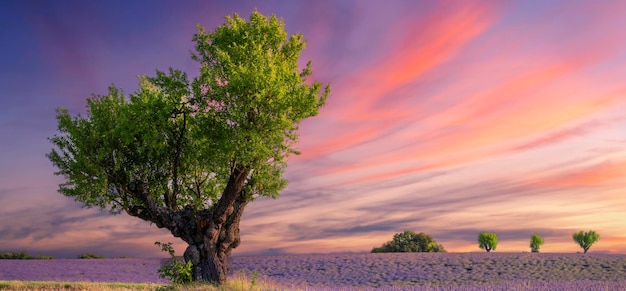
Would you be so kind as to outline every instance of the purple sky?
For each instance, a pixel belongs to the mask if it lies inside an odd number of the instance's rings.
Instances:
[[[312,60],[316,80],[332,83],[333,92],[321,114],[301,124],[300,156],[291,159],[287,174],[290,184],[277,200],[261,199],[249,204],[242,222],[242,244],[233,254],[365,252],[406,229],[429,233],[451,252],[479,251],[475,237],[482,231],[494,231],[501,237],[497,251],[529,251],[529,236],[536,231],[546,239],[542,252],[579,252],[570,235],[575,231],[593,229],[601,234],[601,241],[590,251],[626,253],[626,1],[257,1],[57,1],[10,1],[0,1],[0,249],[71,257],[87,251],[110,256],[161,256],[153,241],[174,242],[181,253],[185,245],[165,231],[126,215],[113,216],[96,209],[87,209],[56,192],[61,179],[45,156],[52,148],[47,139],[56,133],[55,107],[68,108],[72,114],[83,112],[90,94],[104,94],[112,82],[129,93],[137,88],[136,76],[173,67],[195,75],[198,67],[190,58],[191,38],[198,23],[210,30],[223,23],[225,16],[236,12],[246,19],[254,9],[283,18],[289,33],[303,33],[308,45],[302,60]]]

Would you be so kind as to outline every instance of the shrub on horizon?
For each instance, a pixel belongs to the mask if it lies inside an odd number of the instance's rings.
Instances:
[[[0,252],[0,259],[31,259],[32,257],[26,251],[23,251],[19,252]]]
[[[531,252],[538,253],[539,251],[540,246],[544,244],[544,239],[537,233],[535,233],[531,236],[530,243]]]
[[[55,259],[55,257],[47,255],[39,254],[34,257],[31,258],[33,259],[44,260],[48,260]]]
[[[104,256],[98,255],[94,253],[83,253],[78,256],[79,259],[102,259],[106,257]]]
[[[407,230],[403,232],[395,234],[392,240],[385,243],[380,247],[374,247],[370,252],[372,253],[404,252],[446,252],[445,248],[440,244],[439,244],[430,236],[422,232],[418,234],[412,231]]]
[[[0,252],[0,259],[40,259],[40,260],[44,259],[48,260],[52,259],[56,259],[52,256],[51,256],[39,254],[35,256],[32,256],[25,251],[20,251],[22,252]]]
[[[494,233],[481,232],[478,237],[479,248],[483,249],[489,252],[496,249],[498,241],[498,236]]]
[[[592,230],[587,231],[589,232],[585,232],[581,230],[581,231],[577,232],[572,235],[573,239],[584,251],[584,253],[588,253],[587,252],[592,245],[599,241],[600,237],[600,235],[594,231]]]

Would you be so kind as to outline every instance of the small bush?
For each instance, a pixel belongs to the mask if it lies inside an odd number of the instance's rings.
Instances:
[[[92,253],[83,253],[78,256],[79,259],[102,259],[106,257],[104,256],[99,255]]]
[[[39,254],[34,257],[31,258],[35,259],[44,260],[48,260],[55,259],[55,257],[41,254]]]
[[[250,284],[251,289],[254,289],[256,286],[257,281],[258,273],[255,269],[252,273],[251,277]]]
[[[160,246],[162,251],[169,253],[171,257],[167,264],[158,269],[159,276],[164,279],[168,280],[175,284],[187,284],[192,282],[192,262],[190,261],[183,263],[180,259],[176,258],[174,249],[172,247],[172,243],[170,242],[167,243],[155,242],[155,245]]]

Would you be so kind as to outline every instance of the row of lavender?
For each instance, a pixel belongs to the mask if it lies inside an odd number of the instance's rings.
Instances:
[[[584,285],[586,290],[626,290],[626,255],[521,253],[389,253],[385,254],[314,255],[259,256],[232,257],[232,272],[242,272],[250,274],[255,271],[260,275],[288,288],[294,287],[309,290],[351,290],[355,289],[408,290],[415,288],[434,288],[438,290],[473,290],[477,288],[498,290],[507,289],[558,290],[575,290]],[[163,264],[163,259],[112,259],[90,260],[61,259],[57,260],[0,260],[0,280],[32,280],[167,283],[155,272]]]

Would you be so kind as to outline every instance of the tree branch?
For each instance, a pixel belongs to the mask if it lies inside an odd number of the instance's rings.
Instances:
[[[232,170],[230,175],[229,180],[216,206],[212,217],[215,222],[220,225],[225,222],[226,218],[233,211],[233,207],[234,203],[237,198],[241,193],[249,170],[239,165],[235,165]]]
[[[240,233],[239,226],[240,222],[243,212],[249,201],[246,197],[245,191],[241,191],[236,200],[234,204],[233,211],[228,217],[228,218],[222,229],[218,243],[222,246],[223,250],[227,256],[231,253],[232,249],[236,248],[240,243]]]
[[[187,115],[187,111],[185,107],[187,103],[183,102],[180,107],[173,110],[172,114],[172,118],[176,118],[178,114],[183,114],[183,123],[181,128],[177,135],[174,155],[172,165],[172,179],[173,187],[172,191],[169,195],[165,195],[165,205],[172,209],[177,209],[177,197],[179,193],[179,180],[178,173],[180,165],[180,160],[184,145],[184,134],[186,130]]]

